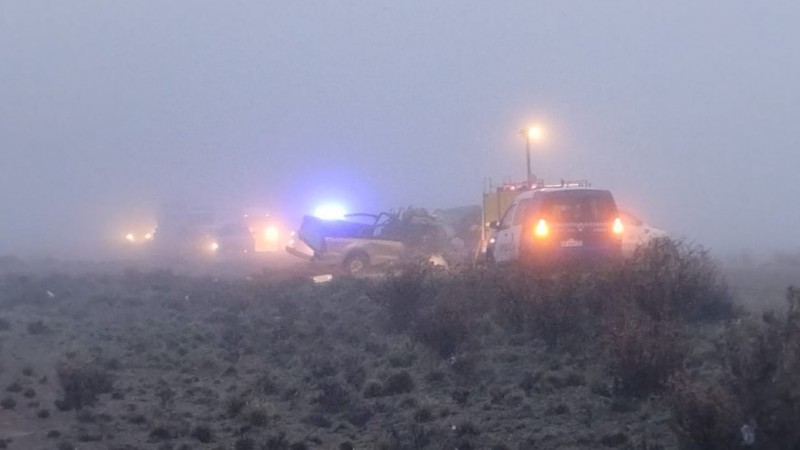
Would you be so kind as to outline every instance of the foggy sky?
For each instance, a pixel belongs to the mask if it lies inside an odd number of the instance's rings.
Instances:
[[[546,126],[547,139],[533,150],[534,173],[547,179],[584,178],[613,191],[618,203],[651,223],[715,249],[800,247],[800,189],[797,185],[800,156],[800,3],[792,1],[530,1],[483,2],[408,0],[398,2],[361,0],[298,2],[257,1],[215,2],[194,0],[117,2],[81,0],[73,2],[0,0],[0,253],[86,250],[165,202],[242,207],[262,204],[296,218],[319,202],[335,200],[354,210],[373,211],[412,204],[431,208],[479,204],[484,179],[525,178],[524,142],[516,131],[535,120]]]

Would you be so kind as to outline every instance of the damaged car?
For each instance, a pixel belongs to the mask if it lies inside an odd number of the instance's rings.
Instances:
[[[297,240],[287,245],[286,250],[293,255],[307,259],[316,264],[333,268],[338,268],[346,274],[361,274],[372,268],[386,268],[398,262],[424,258],[442,264],[446,264],[447,255],[453,256],[458,249],[453,248],[453,231],[450,227],[434,216],[430,215],[423,209],[410,208],[398,213],[362,214],[350,214],[341,219],[327,220],[312,216],[305,216],[296,235]]]

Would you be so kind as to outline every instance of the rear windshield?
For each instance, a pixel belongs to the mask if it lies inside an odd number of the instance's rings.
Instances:
[[[549,220],[562,223],[579,222],[603,222],[613,220],[617,214],[616,206],[610,191],[587,190],[585,191],[567,191],[549,192],[543,196],[539,213]]]

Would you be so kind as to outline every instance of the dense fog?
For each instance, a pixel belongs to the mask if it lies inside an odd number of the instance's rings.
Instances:
[[[800,4],[790,1],[558,2],[554,1],[460,2],[455,1],[241,2],[176,1],[168,2],[36,2],[0,0],[0,254],[104,257],[129,228],[151,226],[160,208],[176,203],[228,210],[262,207],[294,223],[321,202],[338,202],[350,211],[374,211],[411,205],[434,208],[479,204],[486,180],[525,179],[525,141],[518,130],[534,122],[542,125],[545,137],[532,148],[533,173],[547,180],[586,179],[613,192],[618,204],[650,223],[719,251],[795,251],[800,247],[797,169],[800,165],[800,129],[795,124],[800,103]]]

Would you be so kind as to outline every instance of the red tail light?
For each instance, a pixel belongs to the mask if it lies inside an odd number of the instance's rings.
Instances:
[[[534,230],[534,232],[537,237],[546,237],[549,233],[549,228],[546,221],[544,219],[540,219],[537,224]]]
[[[614,221],[612,228],[613,233],[617,235],[621,235],[624,231],[624,227],[622,222],[620,218],[618,216]]]

